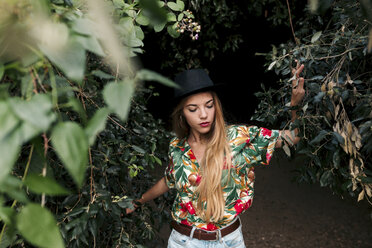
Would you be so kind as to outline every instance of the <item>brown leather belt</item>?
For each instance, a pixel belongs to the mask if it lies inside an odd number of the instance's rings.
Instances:
[[[209,240],[207,241],[215,240],[219,240],[219,233],[216,229],[216,231],[205,231],[201,229],[195,229],[194,233],[192,238],[195,238],[201,240]],[[181,224],[173,220],[172,219],[171,225],[176,231],[184,235],[189,236],[190,236],[192,229],[192,227]],[[240,227],[240,220],[239,218],[230,225],[226,227],[220,229],[221,237],[223,237],[231,233]]]

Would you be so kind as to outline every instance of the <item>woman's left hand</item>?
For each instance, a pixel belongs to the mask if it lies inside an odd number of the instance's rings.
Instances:
[[[294,79],[292,81],[292,91],[291,102],[291,106],[295,106],[299,105],[304,97],[305,93],[304,86],[304,78],[302,77],[300,77],[300,75],[304,68],[304,65],[299,63],[300,62],[296,60],[296,68],[293,68],[292,70],[292,74],[294,77]]]

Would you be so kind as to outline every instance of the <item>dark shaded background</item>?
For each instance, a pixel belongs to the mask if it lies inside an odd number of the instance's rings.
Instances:
[[[250,123],[250,118],[259,102],[253,93],[261,90],[261,82],[267,87],[275,87],[278,78],[274,72],[270,71],[266,71],[265,60],[265,56],[256,56],[255,53],[266,53],[272,50],[272,44],[277,45],[284,43],[291,39],[292,35],[289,26],[283,25],[278,27],[274,27],[263,17],[243,16],[240,21],[241,32],[243,41],[236,52],[220,52],[216,54],[214,60],[210,61],[200,58],[208,71],[211,78],[215,83],[221,83],[225,84],[222,91],[219,93],[224,109],[227,121],[233,123]],[[156,71],[172,79],[174,74],[178,71],[172,71],[161,68],[161,60],[164,55],[160,50],[156,40],[158,34],[148,34],[144,41],[146,50],[152,53],[146,53],[140,56],[142,67]],[[154,116],[162,119],[169,124],[169,115],[172,109],[171,102],[173,91],[172,89],[156,83],[147,83],[155,87],[155,91],[160,93],[160,96],[151,98],[148,105],[149,110]],[[189,42],[202,42],[202,33],[199,41],[194,41],[190,40]],[[161,35],[169,35],[165,33]]]

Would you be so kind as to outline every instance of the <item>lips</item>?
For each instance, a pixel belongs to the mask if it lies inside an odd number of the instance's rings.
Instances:
[[[210,124],[210,122],[203,122],[199,124],[201,125],[199,126],[204,127],[208,127]]]

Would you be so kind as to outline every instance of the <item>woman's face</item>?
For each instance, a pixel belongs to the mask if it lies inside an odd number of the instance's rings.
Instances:
[[[212,95],[210,92],[202,92],[189,96],[186,100],[183,109],[183,113],[186,120],[191,129],[191,132],[201,134],[205,134],[209,132],[214,121],[215,115],[215,107]]]

